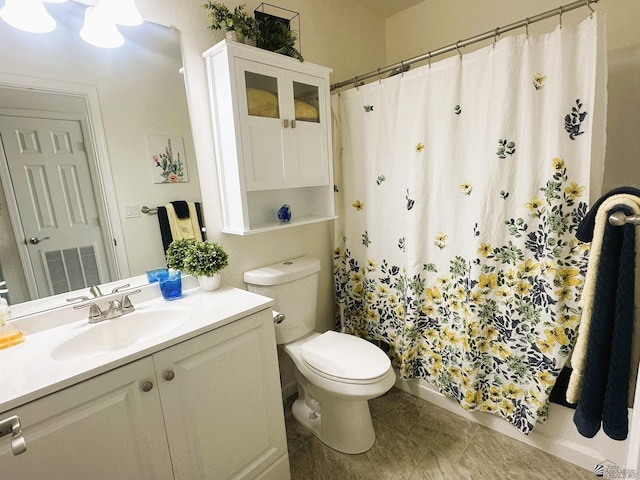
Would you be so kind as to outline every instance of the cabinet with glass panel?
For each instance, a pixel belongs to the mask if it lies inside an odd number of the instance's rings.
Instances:
[[[227,233],[247,234],[291,226],[335,219],[331,143],[329,91],[329,77],[330,69],[245,45],[224,40],[204,53],[208,72],[223,216],[223,231]],[[292,220],[285,222],[278,219],[277,212],[285,204],[289,206]]]

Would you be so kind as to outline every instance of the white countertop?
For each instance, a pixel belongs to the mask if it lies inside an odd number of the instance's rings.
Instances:
[[[24,332],[26,338],[24,343],[0,350],[0,414],[34,400],[184,341],[270,307],[274,303],[271,299],[236,288],[225,287],[213,292],[204,292],[192,282],[186,281],[183,287],[183,298],[171,301],[162,300],[157,284],[144,286],[140,294],[130,298],[138,312],[167,308],[189,310],[189,318],[174,328],[151,339],[111,352],[101,352],[93,356],[86,356],[69,360],[56,360],[51,357],[51,352],[63,342],[100,324],[89,324],[87,319],[88,309],[75,310],[70,306],[21,318],[14,323]],[[96,301],[101,307],[110,298],[120,298],[120,294],[102,297]],[[104,322],[118,322],[118,318]]]

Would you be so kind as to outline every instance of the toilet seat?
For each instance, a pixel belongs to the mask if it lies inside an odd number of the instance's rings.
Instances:
[[[300,345],[300,354],[306,366],[317,374],[326,378],[343,383],[364,384],[374,383],[386,376],[391,366],[390,361],[384,352],[374,345],[361,338],[355,336],[332,331],[328,331]]]

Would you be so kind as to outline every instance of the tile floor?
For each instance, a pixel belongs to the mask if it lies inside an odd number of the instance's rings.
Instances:
[[[337,452],[324,445],[295,421],[291,414],[292,399],[286,402],[285,413],[292,480],[387,480],[470,480],[505,479],[540,480],[561,479],[566,480],[595,478],[593,473],[451,413],[403,391],[394,388],[385,395],[369,403],[377,435],[376,442],[372,449],[361,455],[348,455]]]

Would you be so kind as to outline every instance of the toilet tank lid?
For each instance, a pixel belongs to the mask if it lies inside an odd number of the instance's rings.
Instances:
[[[253,270],[244,273],[244,280],[247,284],[267,286],[283,284],[315,273],[320,270],[320,262],[317,258],[306,256],[302,256]]]

